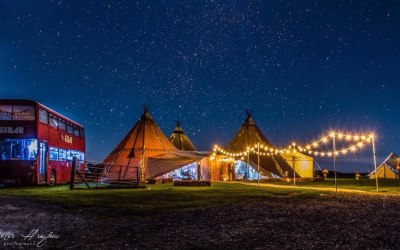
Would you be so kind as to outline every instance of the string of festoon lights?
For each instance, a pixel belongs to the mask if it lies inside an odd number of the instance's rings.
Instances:
[[[340,132],[332,131],[327,135],[320,138],[304,145],[297,145],[294,141],[291,145],[284,147],[275,147],[269,146],[262,144],[256,144],[248,148],[244,151],[238,152],[227,151],[218,145],[215,145],[213,149],[214,157],[218,154],[222,154],[231,157],[240,157],[242,158],[250,154],[254,154],[262,156],[270,156],[287,153],[293,153],[300,152],[305,153],[319,157],[329,157],[341,155],[345,155],[350,152],[354,153],[358,150],[362,149],[366,143],[371,143],[372,139],[374,138],[374,134],[349,134]],[[346,147],[341,148],[334,151],[324,151],[318,150],[321,146],[327,143],[332,137],[339,140],[344,140],[348,142],[353,142],[352,144]]]

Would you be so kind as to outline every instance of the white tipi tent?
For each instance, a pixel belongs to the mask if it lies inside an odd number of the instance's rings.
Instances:
[[[127,179],[131,178],[128,171],[129,167],[139,167],[141,171],[141,180],[145,180],[163,175],[190,163],[198,161],[207,156],[196,152],[190,152],[179,150],[171,143],[158,126],[149,113],[148,107],[144,107],[144,112],[139,120],[122,140],[106,158],[103,162],[117,166],[114,168],[125,168],[122,170],[117,171],[124,174],[119,176],[119,178]]]

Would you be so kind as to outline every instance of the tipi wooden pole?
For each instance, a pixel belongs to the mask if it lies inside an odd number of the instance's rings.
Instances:
[[[201,172],[201,161],[198,161],[197,164],[197,179],[200,181],[202,179]]]
[[[145,180],[145,147],[144,145],[142,149],[141,160],[141,165],[140,182],[144,182]]]

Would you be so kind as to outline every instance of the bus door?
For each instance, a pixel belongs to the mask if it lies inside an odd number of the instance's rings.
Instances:
[[[45,174],[46,174],[47,150],[47,143],[45,142],[40,142],[39,159],[39,179],[39,183],[42,183],[46,181]]]

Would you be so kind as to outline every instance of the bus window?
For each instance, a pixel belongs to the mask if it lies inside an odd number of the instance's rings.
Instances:
[[[66,131],[66,125],[65,121],[61,120],[59,120],[59,129],[65,131]]]
[[[62,149],[59,149],[59,161],[66,161],[67,154],[66,150]]]
[[[49,117],[49,122],[50,126],[55,127],[53,128],[58,128],[58,122],[56,118],[52,116]]]
[[[74,128],[74,135],[79,137],[80,136],[80,132],[79,128],[75,127]]]
[[[73,157],[72,150],[66,150],[67,152],[67,161],[72,161],[73,159]]]
[[[35,120],[35,110],[34,106],[13,106],[12,116],[12,120],[26,120],[31,121]]]
[[[36,160],[38,149],[37,139],[0,139],[0,159],[3,160]]]
[[[73,127],[69,125],[67,125],[67,132],[71,134],[73,134]]]
[[[68,154],[67,152],[67,159],[68,161],[72,161],[73,157],[77,157],[75,158],[79,161],[81,161],[85,160],[85,154],[83,152],[76,150],[67,150]]]
[[[40,122],[47,124],[48,124],[48,115],[47,111],[43,110],[44,109],[39,109],[39,118]]]
[[[84,161],[84,153],[79,151],[77,151],[79,154],[78,158],[80,161]]]
[[[8,105],[0,105],[0,120],[11,120],[12,108],[12,106]]]
[[[84,137],[84,129],[82,128],[80,128],[80,135],[83,139]]]
[[[49,147],[49,160],[56,161],[58,160],[58,148],[54,147]]]

